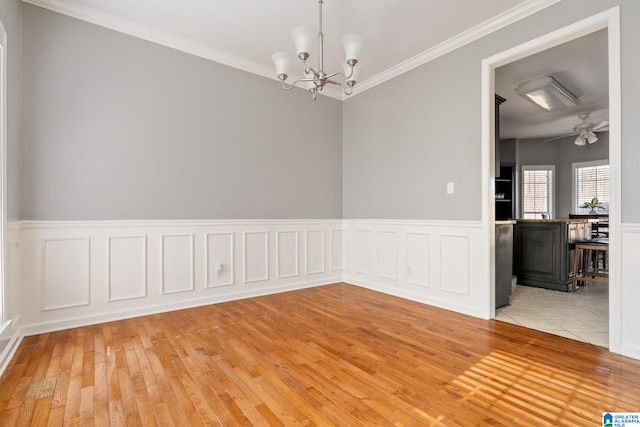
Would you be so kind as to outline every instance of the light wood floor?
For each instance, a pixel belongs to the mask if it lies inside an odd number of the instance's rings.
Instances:
[[[607,349],[497,321],[485,321],[344,284],[334,285],[119,321],[25,338],[0,382],[0,425],[94,425],[98,426],[243,425],[402,425],[406,426],[451,425],[475,426],[482,425],[601,425],[602,411],[640,411],[640,362],[610,353]]]

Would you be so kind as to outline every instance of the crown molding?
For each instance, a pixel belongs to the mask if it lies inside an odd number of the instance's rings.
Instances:
[[[77,3],[72,0],[21,0],[24,2],[122,33],[216,62],[273,80],[278,81],[272,68],[252,61],[247,60],[173,34]],[[354,96],[450,52],[554,4],[562,0],[529,0],[499,15],[403,62],[359,83],[353,94],[348,96],[332,87],[325,88],[321,95],[341,100]]]
[[[77,3],[72,0],[22,0],[23,2],[46,9],[125,34],[183,52],[264,77],[279,82],[272,67],[247,60],[176,35],[109,13]],[[340,100],[342,100],[342,93],[332,88],[319,93]]]
[[[357,85],[357,90],[352,97],[411,70],[468,44],[511,24],[527,17],[562,0],[530,0],[490,19],[433,47],[374,76],[365,80]]]

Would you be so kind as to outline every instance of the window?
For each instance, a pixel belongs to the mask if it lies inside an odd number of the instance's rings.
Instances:
[[[553,178],[555,166],[551,165],[549,166],[522,166],[523,186],[522,196],[523,206],[523,218],[528,219],[532,219],[553,218]]]
[[[575,213],[580,214],[589,214],[589,209],[580,207],[586,202],[590,202],[593,198],[597,198],[603,209],[597,209],[598,214],[609,213],[610,193],[610,168],[607,160],[600,160],[598,161],[575,163],[573,165],[573,182],[574,186],[573,196]]]

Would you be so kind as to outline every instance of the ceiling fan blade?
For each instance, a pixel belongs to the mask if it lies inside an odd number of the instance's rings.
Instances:
[[[572,134],[567,134],[563,135],[548,139],[544,140],[544,142],[547,142],[556,140],[572,136],[575,136],[579,134],[577,133],[570,133]]]
[[[602,121],[593,127],[592,130],[596,131],[605,130],[602,128],[608,127],[609,123],[608,121]]]

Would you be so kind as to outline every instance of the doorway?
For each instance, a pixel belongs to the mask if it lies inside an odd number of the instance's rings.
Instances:
[[[495,82],[495,70],[500,67],[603,29],[607,30],[609,97],[609,159],[611,171],[610,238],[609,293],[609,349],[619,354],[621,343],[621,319],[615,314],[620,312],[621,301],[620,280],[620,216],[621,196],[619,179],[620,173],[620,124],[621,108],[620,79],[620,43],[619,8],[614,8],[558,30],[493,56],[482,61],[483,133],[483,166],[483,223],[489,266],[487,293],[489,311],[486,317],[495,318],[495,228],[494,224],[495,212],[495,194],[494,185],[495,175],[494,104]]]

